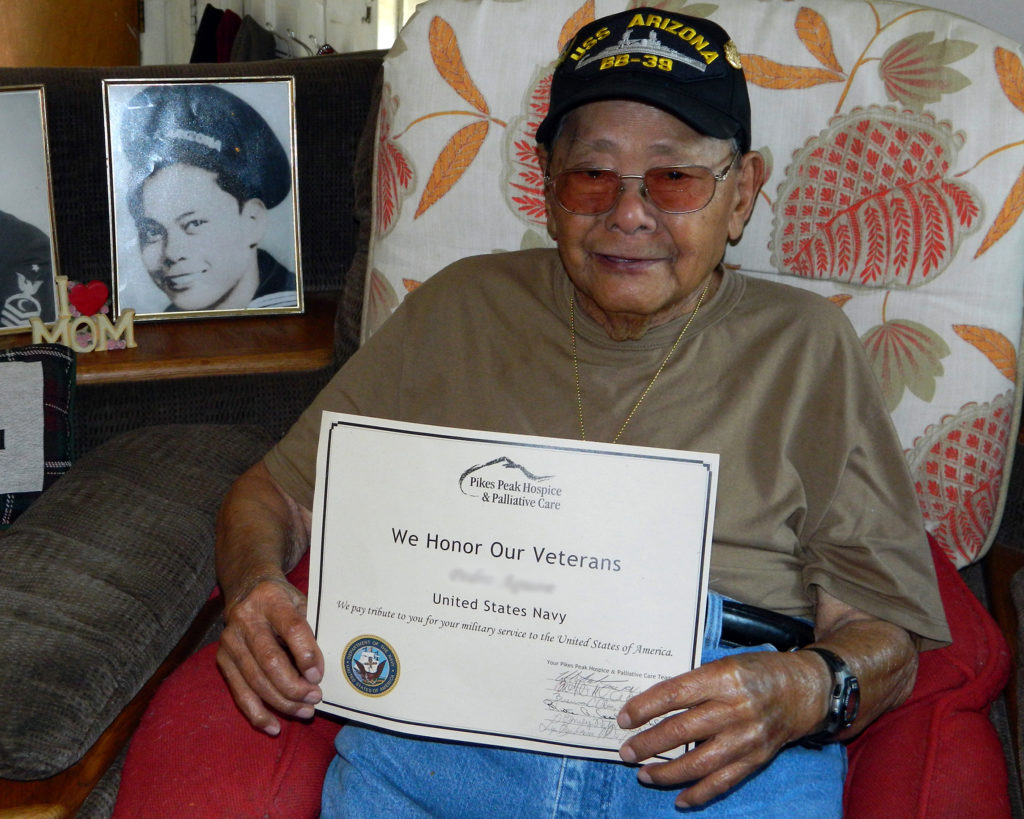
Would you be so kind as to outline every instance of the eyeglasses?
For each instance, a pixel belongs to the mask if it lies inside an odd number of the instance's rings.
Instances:
[[[561,208],[574,215],[599,215],[613,208],[624,190],[623,179],[641,179],[640,194],[662,211],[671,214],[685,214],[701,210],[712,201],[719,183],[726,179],[740,154],[737,149],[732,155],[726,168],[718,173],[703,165],[683,165],[651,168],[642,175],[623,175],[609,169],[572,169],[560,172],[553,177],[545,177],[545,186],[550,188]]]

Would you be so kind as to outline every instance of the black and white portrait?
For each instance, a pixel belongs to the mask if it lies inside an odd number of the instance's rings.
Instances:
[[[56,320],[55,255],[51,189],[46,134],[44,92],[41,86],[0,88],[0,194],[0,332],[27,331],[32,317],[40,317],[46,324]]]
[[[117,312],[134,308],[138,320],[265,312],[298,312],[302,309],[293,124],[293,81],[289,78],[222,82],[105,82],[110,165],[116,301]]]

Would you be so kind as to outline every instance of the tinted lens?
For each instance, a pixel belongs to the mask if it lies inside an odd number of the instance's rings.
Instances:
[[[701,209],[712,199],[715,189],[715,177],[710,169],[699,166],[656,168],[648,170],[644,176],[645,187],[652,202],[663,211],[674,213],[683,213]]]
[[[580,214],[595,214],[607,211],[614,205],[620,186],[619,175],[609,170],[594,170],[588,169],[563,172],[557,175],[553,181],[554,192],[560,204],[571,213]]]
[[[674,166],[649,169],[644,176],[644,190],[654,205],[665,212],[684,213],[700,210],[711,200],[715,191],[715,177],[710,169],[699,166]],[[556,197],[563,208],[574,214],[589,215],[605,213],[615,205],[622,185],[621,177],[613,171],[597,169],[582,169],[562,172],[554,177],[551,183]]]

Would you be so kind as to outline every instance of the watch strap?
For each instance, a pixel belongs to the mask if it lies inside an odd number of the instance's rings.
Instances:
[[[800,650],[813,652],[822,657],[829,669],[832,679],[825,725],[822,730],[804,738],[800,743],[809,747],[820,747],[826,743],[835,739],[838,734],[850,726],[856,718],[859,706],[859,682],[843,659],[828,649],[816,646],[807,646]]]

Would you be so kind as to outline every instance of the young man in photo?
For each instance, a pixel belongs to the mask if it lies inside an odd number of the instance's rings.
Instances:
[[[149,87],[129,100],[122,124],[122,144],[132,166],[127,204],[137,227],[141,259],[151,279],[170,302],[165,311],[239,310],[296,305],[296,276],[259,245],[268,230],[268,211],[284,201],[291,188],[291,165],[283,146],[263,117],[241,98],[215,85],[171,85]],[[144,305],[127,305],[148,313]]]

